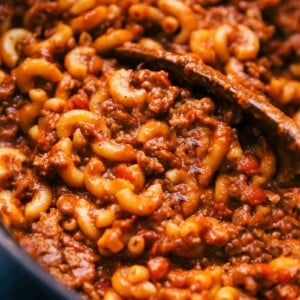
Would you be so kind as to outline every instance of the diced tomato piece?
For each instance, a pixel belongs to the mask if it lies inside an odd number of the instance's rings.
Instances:
[[[257,186],[248,186],[247,188],[243,189],[242,194],[242,200],[246,202],[250,205],[254,206],[262,204],[267,200],[267,197],[263,189]]]
[[[66,111],[67,110],[80,109],[85,109],[87,110],[89,106],[89,100],[88,96],[83,90],[79,90],[77,93],[69,98],[65,106]]]
[[[259,171],[259,167],[260,167],[257,159],[253,154],[249,153],[245,153],[238,161],[238,164],[237,169],[247,175],[254,175],[258,173]]]

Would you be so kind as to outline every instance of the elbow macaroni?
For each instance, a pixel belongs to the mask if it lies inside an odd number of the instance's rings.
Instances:
[[[140,216],[144,216],[148,215],[152,213],[161,206],[162,202],[162,192],[163,194],[162,188],[160,184],[153,184],[146,190],[137,196],[130,188],[126,188],[122,189],[115,194],[117,200],[119,204],[122,209],[136,215]]]
[[[131,84],[130,79],[133,72],[129,70],[121,69],[114,72],[111,77],[109,81],[109,90],[114,99],[127,107],[141,106],[145,103],[147,96],[146,89],[140,89],[134,88]]]
[[[130,7],[129,11],[129,15],[135,20],[140,21],[144,21],[146,20],[155,23],[159,24],[167,34],[171,34],[175,32],[179,26],[178,21],[178,20],[173,17],[169,16],[168,17],[159,9],[155,7],[147,5],[148,4],[135,4]]]
[[[23,93],[29,92],[30,89],[34,88],[35,83],[34,81],[36,77],[40,77],[51,82],[56,83],[62,80],[63,75],[56,65],[47,61],[43,59],[35,58],[28,58],[13,71],[19,88]]]
[[[111,141],[110,141],[102,140],[104,141],[96,142],[92,143],[92,149],[95,154],[99,155],[99,156],[112,161],[123,162],[131,162],[135,160],[136,158],[136,152],[133,147],[129,144],[122,144]]]
[[[285,297],[296,298],[300,292],[298,276],[300,271],[299,250],[299,163],[281,149],[274,149],[263,128],[253,123],[243,110],[223,100],[212,97],[208,77],[207,88],[201,89],[179,81],[175,73],[164,71],[164,61],[155,66],[147,59],[138,65],[119,57],[118,47],[132,44],[153,51],[167,51],[181,55],[188,67],[198,60],[219,71],[232,80],[238,80],[249,89],[268,94],[270,101],[300,124],[299,71],[298,50],[299,38],[294,17],[300,11],[294,1],[148,0],[61,0],[1,1],[0,6],[0,207],[1,222],[10,229],[22,246],[53,275],[88,299],[120,300],[135,299],[229,300]]]
[[[134,188],[133,184],[129,181],[121,178],[109,179],[102,178],[102,175],[105,170],[105,167],[101,161],[97,158],[91,158],[85,168],[84,173],[84,180],[87,190],[97,197],[101,198],[108,197],[113,197],[120,190],[124,188],[129,188],[127,189],[133,190]]]
[[[20,59],[20,55],[19,50],[20,45],[24,40],[28,39],[31,35],[30,31],[27,30],[22,28],[14,28],[16,29],[11,29],[5,32],[2,36],[0,42],[0,49],[1,57],[3,61],[9,68],[13,68],[16,66]]]
[[[49,53],[53,53],[58,52],[65,49],[67,47],[70,40],[73,36],[73,32],[71,27],[67,25],[63,24],[58,24],[55,28],[53,34],[48,38],[42,41],[27,45],[24,48],[24,52],[29,54],[30,56],[34,56],[38,54],[42,55],[48,51]]]
[[[165,14],[169,14],[176,17],[178,20],[180,24],[181,28],[179,34],[178,33],[174,39],[176,43],[182,44],[186,43],[189,39],[191,32],[197,28],[197,21],[195,16],[191,9],[186,5],[180,1],[176,0],[159,0],[158,2],[158,6]]]
[[[105,125],[103,121],[100,117],[89,111],[81,109],[75,109],[63,113],[60,117],[56,125],[56,131],[58,138],[62,138],[69,137],[72,135],[76,128],[80,127],[81,124],[89,124],[93,126],[98,130],[105,129]]]
[[[59,153],[62,157],[62,159],[64,163],[61,167],[59,165],[58,170],[58,172],[61,177],[66,183],[72,187],[77,188],[79,188],[83,186],[84,182],[84,175],[83,171],[78,168],[75,164],[72,158],[72,154],[73,146],[72,142],[69,137],[62,137],[57,143],[54,147],[55,147],[55,151]]]
[[[83,80],[89,73],[96,74],[101,70],[103,62],[99,56],[95,55],[96,51],[93,47],[80,46],[82,47],[77,47],[68,52],[65,58],[65,66],[69,73],[76,78]]]
[[[104,6],[100,5],[88,11],[83,13],[83,14],[72,19],[70,23],[72,30],[77,33],[77,32],[81,32],[88,31],[92,29],[101,23],[104,22],[107,17],[107,8]]]
[[[126,42],[132,41],[134,37],[133,33],[130,30],[126,29],[114,29],[107,32],[99,37],[94,41],[93,45],[98,53],[102,54],[106,54],[107,52],[112,51],[112,50]]]
[[[25,204],[24,215],[27,220],[32,221],[37,219],[40,217],[41,213],[46,212],[50,207],[52,203],[52,192],[50,188],[47,185],[38,183],[33,189],[34,191],[32,196],[32,200]]]

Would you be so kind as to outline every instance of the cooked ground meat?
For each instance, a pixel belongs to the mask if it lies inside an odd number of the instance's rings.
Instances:
[[[267,95],[270,102],[297,121],[300,107],[299,22],[300,6],[297,0],[221,1],[217,0],[85,1],[16,1],[0,5],[1,32],[0,49],[0,211],[3,222],[28,253],[51,274],[85,299],[148,299],[153,300],[188,299],[298,299],[300,295],[300,222],[299,155],[293,157],[239,107],[212,96],[208,89],[188,86],[171,72],[142,63],[137,66],[115,57],[114,49],[123,43],[131,42],[156,51],[165,50],[200,60],[251,90]]]

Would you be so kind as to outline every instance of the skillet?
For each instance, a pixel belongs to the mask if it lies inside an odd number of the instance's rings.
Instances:
[[[28,275],[37,286],[41,286],[44,292],[48,295],[46,299],[65,300],[78,300],[82,299],[78,294],[68,289],[59,282],[44,269],[30,256],[24,251],[18,243],[11,235],[5,227],[0,223],[0,247],[1,251],[4,255],[4,257],[8,257],[16,266],[16,268],[20,269],[20,273],[22,270],[26,276]],[[26,297],[21,299],[26,300]],[[7,299],[1,299],[4,300],[9,300]],[[13,298],[16,300],[18,298]]]

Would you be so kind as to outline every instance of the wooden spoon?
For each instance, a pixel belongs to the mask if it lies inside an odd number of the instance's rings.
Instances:
[[[300,129],[293,120],[272,104],[266,96],[250,90],[245,87],[236,81],[231,80],[220,72],[205,64],[194,56],[188,54],[182,55],[175,54],[162,50],[153,51],[143,48],[137,44],[129,43],[116,49],[115,53],[118,58],[137,63],[146,63],[147,67],[156,69],[159,68],[167,71],[174,75],[179,79],[192,86],[197,86],[207,91],[210,95],[227,100],[238,105],[247,113],[256,119],[264,130],[270,135],[280,141],[283,147],[293,153],[299,162],[300,154]]]

